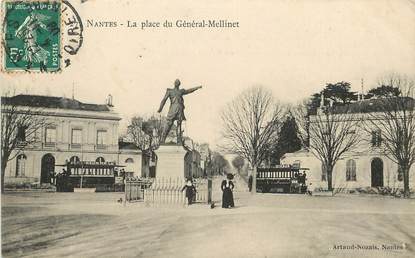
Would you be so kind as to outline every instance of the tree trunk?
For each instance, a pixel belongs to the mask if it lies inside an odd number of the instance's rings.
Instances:
[[[1,193],[4,193],[4,183],[5,173],[7,165],[7,159],[2,159],[1,162]]]
[[[257,166],[255,165],[253,166],[252,177],[252,185],[251,194],[256,194],[256,182],[257,170]]]
[[[410,168],[408,166],[404,166],[402,170],[403,174],[404,191],[404,196],[405,198],[409,198],[410,196],[409,179],[409,172]]]
[[[328,190],[331,191],[333,190],[332,181],[332,175],[333,167],[329,165],[327,167],[327,176]]]

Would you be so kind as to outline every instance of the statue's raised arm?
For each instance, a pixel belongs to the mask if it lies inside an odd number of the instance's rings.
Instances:
[[[188,89],[184,89],[184,93],[183,94],[185,95],[193,92],[197,90],[202,88],[202,86],[198,86],[193,88]]]

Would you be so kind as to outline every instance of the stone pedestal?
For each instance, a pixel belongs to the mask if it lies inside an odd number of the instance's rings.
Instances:
[[[156,178],[185,178],[185,155],[187,154],[187,150],[183,146],[179,145],[161,145],[155,152],[158,158],[157,163],[156,174]]]

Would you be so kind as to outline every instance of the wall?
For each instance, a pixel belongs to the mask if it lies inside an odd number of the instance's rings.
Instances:
[[[384,186],[393,187],[391,188],[398,187],[403,188],[403,182],[397,180],[397,174],[398,166],[384,155],[380,155],[377,153],[368,153],[364,154],[361,153],[357,154],[350,154],[339,160],[334,168],[333,175],[333,187],[351,188],[362,187],[370,187],[372,182],[371,179],[371,163],[374,158],[380,158],[383,162],[383,178]],[[321,161],[316,158],[311,152],[299,151],[299,152],[286,154],[284,159],[281,160],[282,164],[292,164],[298,160],[301,162],[301,167],[309,168],[311,170],[307,172],[308,181],[313,183],[314,186],[327,188],[327,182],[321,180],[322,171],[321,168]],[[346,181],[346,162],[350,159],[354,159],[356,163],[356,181]],[[412,166],[410,173],[410,187],[414,189],[415,185],[414,178],[415,166]]]
[[[118,164],[126,167],[122,167],[119,169],[124,169],[126,173],[127,172],[133,172],[133,176],[136,177],[141,177],[142,165],[142,157],[141,152],[135,151],[137,152],[131,151],[126,152],[124,151],[120,151]],[[126,163],[126,160],[130,158],[135,162],[131,163]]]

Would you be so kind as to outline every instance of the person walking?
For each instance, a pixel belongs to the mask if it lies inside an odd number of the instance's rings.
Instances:
[[[252,188],[253,178],[251,174],[248,179],[248,187],[250,193],[252,190]]]
[[[307,192],[311,197],[313,195],[314,189],[315,188],[313,184],[310,182],[309,183],[307,188]]]
[[[186,185],[182,188],[182,193],[185,189],[186,191],[186,195],[185,195],[188,200],[188,205],[191,205],[193,202],[194,195],[196,194],[196,190],[195,186],[194,186],[191,178],[190,177],[187,181]]]
[[[234,186],[233,182],[231,180],[235,177],[231,174],[227,174],[227,178],[226,179],[222,181],[221,186],[222,192],[223,190],[222,204],[222,208],[233,208],[234,206],[233,192]]]

